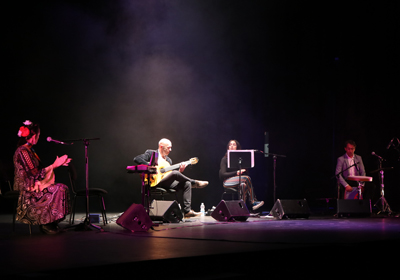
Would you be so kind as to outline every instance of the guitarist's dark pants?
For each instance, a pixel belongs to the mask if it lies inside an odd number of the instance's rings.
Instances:
[[[195,182],[195,180],[189,178],[184,175],[180,172],[175,170],[176,171],[172,171],[163,178],[156,186],[159,187],[166,189],[170,189],[181,190],[183,191],[183,200],[184,208],[183,210],[184,214],[188,213],[191,209],[192,186]]]

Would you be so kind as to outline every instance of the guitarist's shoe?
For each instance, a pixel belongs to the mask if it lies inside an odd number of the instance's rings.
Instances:
[[[201,215],[201,213],[200,212],[196,212],[192,210],[191,210],[183,216],[185,217],[183,218],[187,218],[200,217]]]
[[[202,188],[206,187],[209,183],[208,181],[202,181],[196,180],[194,184],[193,183],[192,188]]]

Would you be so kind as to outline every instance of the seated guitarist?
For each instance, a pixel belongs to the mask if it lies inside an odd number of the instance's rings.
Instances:
[[[186,167],[190,163],[184,162],[179,165],[179,171],[176,170],[170,171],[163,176],[157,176],[161,174],[156,174],[156,176],[160,181],[154,185],[165,189],[171,189],[170,188],[178,190],[183,189],[183,202],[184,206],[183,210],[185,218],[200,216],[200,212],[196,212],[191,209],[191,204],[192,188],[203,188],[208,185],[208,181],[204,181],[194,180],[189,178],[182,174]],[[144,164],[149,165],[153,152],[157,152],[158,166],[163,167],[172,165],[172,160],[168,156],[172,149],[172,144],[170,140],[163,138],[159,142],[157,151],[153,150],[146,150],[144,154],[139,155],[134,158],[134,161],[139,164]]]

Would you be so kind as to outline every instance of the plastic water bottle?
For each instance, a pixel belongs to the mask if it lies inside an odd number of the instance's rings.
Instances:
[[[202,218],[203,217],[205,216],[205,207],[204,203],[201,203],[200,210]]]

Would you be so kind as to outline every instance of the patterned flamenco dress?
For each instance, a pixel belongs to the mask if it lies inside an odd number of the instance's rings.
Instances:
[[[37,155],[29,145],[22,145],[16,149],[13,160],[15,169],[14,189],[20,192],[17,209],[17,220],[23,223],[34,225],[43,225],[53,223],[58,223],[66,218],[64,217],[69,214],[70,208],[70,194],[67,186],[63,184],[54,182],[54,173],[52,167],[45,168]],[[42,189],[40,192],[38,189]]]

